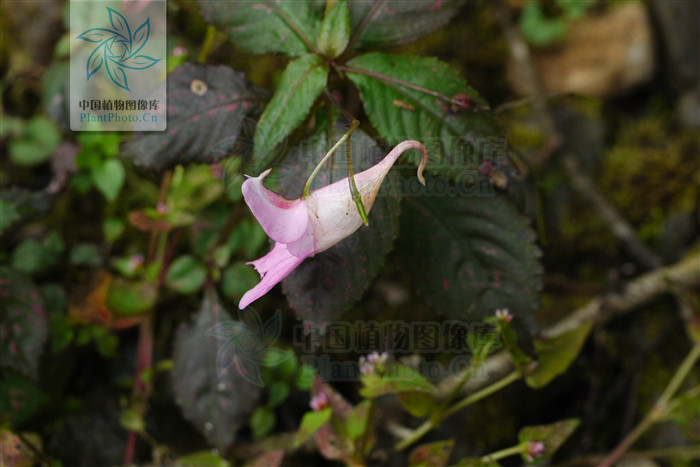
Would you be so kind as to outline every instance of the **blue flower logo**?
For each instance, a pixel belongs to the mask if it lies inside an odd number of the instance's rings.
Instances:
[[[270,346],[279,338],[281,331],[281,313],[278,309],[273,316],[264,324],[257,313],[248,308],[239,312],[240,321],[222,321],[207,331],[205,335],[215,337],[226,342],[218,349],[217,360],[217,372],[219,377],[223,377],[227,368],[233,365],[239,374],[250,382],[263,387],[260,366],[275,366],[291,356],[288,353]]]
[[[88,58],[86,66],[86,79],[88,80],[104,66],[112,82],[125,90],[130,91],[127,78],[126,69],[143,70],[151,67],[161,60],[139,53],[147,43],[150,35],[150,17],[132,33],[129,25],[124,16],[110,7],[106,7],[112,29],[100,28],[92,28],[80,34],[77,38],[93,44],[98,44]]]

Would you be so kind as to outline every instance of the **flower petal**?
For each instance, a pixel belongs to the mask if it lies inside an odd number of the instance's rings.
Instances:
[[[245,293],[239,303],[239,308],[243,309],[256,300],[265,294],[284,278],[303,261],[307,257],[299,257],[295,256],[289,252],[286,245],[282,243],[276,243],[271,251],[263,257],[251,263],[261,275],[262,279],[257,285]]]
[[[268,236],[278,243],[290,243],[296,241],[305,233],[308,223],[308,212],[305,204],[301,199],[289,200],[266,188],[263,183],[265,177],[270,173],[269,169],[257,177],[248,178],[242,185],[242,191],[244,198],[250,209]]]

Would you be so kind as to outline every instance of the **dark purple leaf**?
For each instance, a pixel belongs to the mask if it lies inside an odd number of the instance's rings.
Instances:
[[[542,269],[539,259],[541,253],[535,242],[535,235],[525,218],[518,213],[511,200],[505,195],[496,191],[469,195],[461,193],[451,184],[453,196],[413,197],[405,201],[401,227],[400,247],[411,254],[405,263],[413,278],[414,286],[435,310],[453,319],[473,320],[492,314],[498,309],[507,308],[520,320],[529,325],[533,324],[532,314],[539,302]],[[436,186],[433,177],[426,177],[427,185],[420,194]]]
[[[256,405],[260,395],[260,388],[239,374],[232,364],[221,372],[217,372],[217,356],[221,347],[228,342],[206,333],[221,323],[231,320],[230,316],[222,307],[214,291],[207,290],[201,308],[192,321],[182,324],[175,335],[172,379],[176,401],[182,407],[185,417],[199,429],[210,443],[218,448],[221,452],[225,452],[235,439],[237,431],[243,426]]]
[[[238,138],[248,118],[259,113],[266,98],[266,92],[248,83],[244,76],[225,66],[206,66],[187,63],[177,68],[168,78],[168,129],[163,132],[139,132],[123,146],[125,155],[133,159],[135,164],[157,170],[164,170],[178,164],[215,162],[232,153],[241,155],[253,145],[250,139]]]
[[[381,190],[369,214],[369,227],[361,226],[359,230],[330,249],[306,260],[283,281],[283,290],[297,317],[321,328],[329,321],[336,320],[361,297],[383,265],[397,235],[400,200]],[[278,184],[280,192],[289,198],[299,197],[306,179],[328,148],[327,138],[323,133],[310,138],[291,150],[280,166]],[[387,154],[369,137],[358,129],[351,138],[354,169],[357,173],[375,164]],[[345,143],[338,150],[334,162],[333,181],[347,177],[347,166],[345,162]],[[315,179],[312,189],[320,188],[331,181],[328,170],[324,168]],[[392,185],[396,180],[391,172],[384,182],[383,189]],[[336,128],[332,138],[333,143],[343,134],[344,130]]]
[[[48,326],[47,315],[42,298],[28,276],[6,267],[0,267],[0,366],[4,368],[12,368],[35,379],[38,375],[38,367],[43,348],[48,336]]]
[[[356,48],[375,48],[388,47],[405,44],[412,42],[439,29],[453,18],[465,2],[461,0],[348,0],[351,15],[353,34],[359,34],[356,44]]]
[[[290,56],[299,56],[312,51],[315,46],[323,14],[323,2],[314,3],[306,1],[287,1],[261,0],[256,2],[229,0],[199,0],[200,11],[204,18],[226,33],[239,50],[251,53],[283,53]]]

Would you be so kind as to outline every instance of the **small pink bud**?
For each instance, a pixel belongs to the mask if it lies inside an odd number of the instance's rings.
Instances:
[[[214,163],[210,165],[211,172],[213,177],[217,179],[218,179],[222,178],[224,171],[223,166],[219,163]]]
[[[495,315],[498,320],[506,323],[510,323],[512,321],[513,317],[511,313],[510,313],[508,309],[498,309],[500,310],[496,310]]]
[[[177,57],[185,55],[186,51],[187,50],[183,47],[178,45],[174,47],[172,52],[173,56]]]
[[[527,448],[527,453],[526,457],[529,462],[533,462],[537,458],[542,457],[545,451],[545,444],[541,441],[528,441]]]
[[[157,205],[156,209],[159,215],[165,215],[167,212],[168,214],[169,209],[168,205],[164,202],[159,202]]]
[[[325,393],[320,393],[313,397],[310,402],[310,406],[313,411],[319,411],[325,408],[329,405],[328,403],[328,399]]]

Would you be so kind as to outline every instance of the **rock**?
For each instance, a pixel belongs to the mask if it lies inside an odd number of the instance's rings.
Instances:
[[[532,62],[546,93],[574,93],[599,98],[622,94],[652,77],[655,63],[650,23],[643,4],[638,2],[615,4],[599,16],[587,16],[578,21],[569,23],[568,34],[562,43],[540,49],[531,49]],[[522,95],[528,95],[528,87],[512,58],[508,67],[509,78],[516,92]]]

